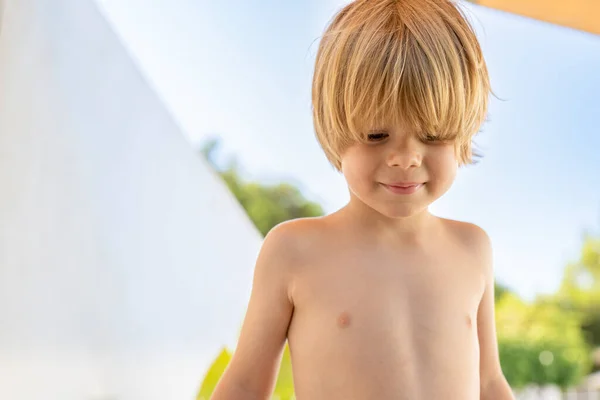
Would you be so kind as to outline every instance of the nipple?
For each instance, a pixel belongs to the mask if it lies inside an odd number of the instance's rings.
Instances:
[[[344,328],[350,325],[350,317],[349,313],[345,312],[342,312],[338,317],[338,318],[337,322],[339,327]]]
[[[472,319],[470,315],[467,315],[466,318],[466,322],[468,327],[472,327],[473,323]]]

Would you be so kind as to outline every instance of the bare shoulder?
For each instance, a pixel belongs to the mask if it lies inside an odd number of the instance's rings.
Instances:
[[[327,217],[313,217],[311,218],[301,218],[282,222],[271,229],[265,238],[261,254],[275,256],[279,259],[285,260],[285,264],[289,266],[299,266],[305,263],[308,257],[316,251],[328,236],[328,227],[330,224]]]
[[[476,224],[467,222],[447,219],[442,219],[443,224],[448,228],[447,230],[456,240],[462,244],[467,251],[473,255],[486,270],[487,273],[491,273],[492,263],[492,242],[487,232],[482,228]]]
[[[474,249],[487,250],[491,247],[491,241],[486,231],[476,224],[462,221],[447,219],[442,219],[443,222],[456,237],[458,239],[469,245],[474,246]]]
[[[324,229],[329,225],[328,221],[328,217],[312,217],[308,218],[300,218],[286,221],[279,224],[272,228],[264,239],[276,242],[290,250],[303,250],[305,246],[313,244],[324,236]]]

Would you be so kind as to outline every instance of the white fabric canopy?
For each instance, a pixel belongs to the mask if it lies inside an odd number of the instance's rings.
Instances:
[[[191,146],[137,67],[93,0],[0,0],[2,16],[0,36],[0,398],[15,400],[149,399],[194,399],[204,373],[223,345],[234,346],[251,288],[252,268],[262,239],[223,183]]]

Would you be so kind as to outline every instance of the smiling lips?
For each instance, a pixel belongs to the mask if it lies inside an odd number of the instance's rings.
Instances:
[[[382,184],[386,189],[395,194],[411,194],[417,192],[425,183],[413,182],[397,182],[392,184]]]

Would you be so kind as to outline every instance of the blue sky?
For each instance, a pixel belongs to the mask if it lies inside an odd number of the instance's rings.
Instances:
[[[479,164],[462,169],[453,188],[430,209],[438,215],[475,222],[488,231],[494,244],[496,277],[529,300],[537,293],[551,292],[557,288],[565,264],[577,257],[584,229],[598,232],[600,224],[600,37],[486,8],[465,4],[480,38],[497,98],[492,98],[488,120],[476,141],[486,156]],[[330,167],[315,140],[310,111],[310,80],[319,37],[326,23],[345,1],[333,0],[276,1],[272,0],[230,0],[226,2],[202,0],[154,0],[150,8],[148,0],[100,0],[111,21],[144,72],[179,122],[192,143],[199,143],[214,135],[224,139],[224,153],[237,156],[249,177],[266,181],[286,180],[300,185],[308,197],[321,203],[329,212],[345,204],[348,194],[343,178]]]

